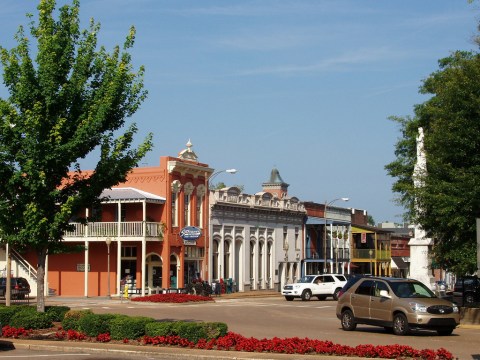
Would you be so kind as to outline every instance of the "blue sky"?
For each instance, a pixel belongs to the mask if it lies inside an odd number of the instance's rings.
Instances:
[[[278,168],[284,181],[290,184],[288,193],[305,201],[325,202],[341,197],[350,197],[349,203],[335,202],[338,206],[366,209],[376,222],[389,221],[401,222],[402,208],[395,205],[391,186],[393,181],[384,170],[385,165],[394,160],[394,146],[400,134],[396,125],[387,117],[412,115],[414,105],[427,99],[418,93],[421,81],[438,68],[437,61],[455,50],[473,50],[477,48],[472,42],[480,12],[478,3],[469,4],[466,0],[383,0],[369,1],[325,0],[245,1],[81,0],[81,13],[84,28],[90,16],[102,24],[98,42],[110,49],[115,44],[122,44],[131,24],[137,28],[136,44],[132,52],[134,64],[146,66],[145,85],[149,92],[148,98],[132,119],[139,126],[138,140],[153,131],[155,147],[141,165],[158,166],[160,156],[176,156],[190,139],[200,161],[217,170],[237,168],[237,175],[219,174],[214,180],[244,186],[244,191],[250,194],[260,191],[262,183],[268,181],[272,167]],[[13,36],[19,24],[27,24],[26,12],[36,13],[37,0],[0,0],[0,45],[9,48],[14,45]],[[0,97],[7,97],[5,89],[0,88]],[[87,163],[84,167],[92,168],[95,162]],[[70,2],[58,1],[58,6]]]

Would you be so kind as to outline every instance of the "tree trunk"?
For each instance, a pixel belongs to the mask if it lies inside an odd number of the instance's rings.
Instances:
[[[37,312],[45,312],[45,306],[44,285],[45,273],[46,253],[46,249],[41,249],[37,251],[38,262],[37,271]]]

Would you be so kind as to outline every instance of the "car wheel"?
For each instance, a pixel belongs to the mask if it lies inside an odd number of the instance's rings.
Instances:
[[[401,313],[399,313],[394,316],[393,321],[393,334],[402,336],[408,334],[410,329],[409,328],[408,321],[405,315]]]
[[[294,297],[290,296],[285,296],[286,301],[293,301],[294,299]]]
[[[451,329],[447,329],[437,330],[438,335],[442,336],[446,336],[451,335],[454,329],[453,328]]]
[[[333,296],[334,301],[335,300],[338,300],[338,294],[340,293],[341,289],[342,288],[339,288],[335,289]]]
[[[351,310],[346,310],[342,312],[341,317],[341,323],[343,330],[347,331],[351,331],[355,330],[357,325],[355,322],[353,314]]]
[[[465,300],[464,300],[466,304],[471,304],[475,302],[475,298],[474,298],[473,294],[466,294],[465,296]]]
[[[311,292],[311,291],[307,289],[302,292],[302,300],[305,301],[309,301],[311,298],[312,293]]]

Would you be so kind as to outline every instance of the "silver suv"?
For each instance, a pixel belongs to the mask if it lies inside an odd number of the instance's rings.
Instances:
[[[423,329],[436,330],[439,335],[450,335],[460,322],[459,311],[457,305],[447,300],[439,298],[426,286],[418,281],[409,279],[397,278],[364,277],[355,283],[339,297],[336,309],[336,314],[344,330],[351,331],[356,329],[357,324],[363,324],[381,326],[397,335],[404,335],[410,332],[410,329]]]
[[[291,301],[295,298],[300,298],[304,301],[309,301],[313,295],[320,300],[324,300],[330,296],[336,301],[338,297],[338,294],[347,281],[346,277],[342,274],[323,274],[321,275],[307,275],[303,277],[296,283],[285,285],[282,290],[282,294],[287,301]]]

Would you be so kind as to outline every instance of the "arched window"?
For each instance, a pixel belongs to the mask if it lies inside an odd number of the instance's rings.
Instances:
[[[230,278],[230,242],[228,241],[224,241],[224,279]]]
[[[215,280],[219,279],[218,267],[219,255],[219,244],[217,240],[213,240],[212,259],[212,278]]]
[[[254,271],[255,247],[255,243],[254,241],[250,241],[250,278],[251,282],[253,282],[255,277],[254,276]],[[253,287],[253,284],[252,285]]]

